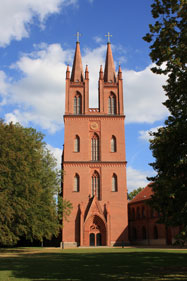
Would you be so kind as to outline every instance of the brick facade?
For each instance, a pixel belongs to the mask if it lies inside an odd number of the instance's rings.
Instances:
[[[176,242],[174,238],[179,231],[179,227],[169,227],[166,234],[166,229],[164,224],[158,224],[157,222],[159,218],[159,214],[151,209],[151,207],[147,204],[150,199],[152,194],[152,188],[148,185],[134,198],[130,201],[128,205],[129,215],[129,239],[131,244],[148,245],[170,245]]]
[[[62,239],[64,247],[111,245],[123,245],[128,243],[128,215],[127,202],[126,169],[125,142],[124,122],[125,118],[123,110],[123,85],[121,68],[119,68],[116,76],[110,43],[107,44],[107,50],[104,73],[102,67],[100,67],[98,87],[99,103],[99,108],[89,108],[89,74],[87,65],[84,75],[81,58],[80,45],[77,41],[72,71],[71,74],[68,65],[66,73],[66,96],[64,122],[65,126],[64,146],[62,167],[64,171],[63,188],[63,198],[70,201],[73,205],[73,209],[67,221],[64,221],[64,226],[62,232]]]

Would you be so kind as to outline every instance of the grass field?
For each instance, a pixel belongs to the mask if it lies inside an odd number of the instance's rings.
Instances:
[[[26,281],[30,280],[35,281],[80,280],[92,281],[105,280],[160,280],[187,280],[187,250],[163,249],[124,248],[109,248],[69,249],[65,250],[57,249],[35,248],[18,248],[14,249],[0,249],[0,281],[13,281],[15,280]]]

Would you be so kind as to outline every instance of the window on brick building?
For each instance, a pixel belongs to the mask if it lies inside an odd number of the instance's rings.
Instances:
[[[74,152],[80,152],[80,140],[79,136],[76,135],[75,139],[74,140]]]
[[[133,227],[132,230],[132,240],[135,240],[133,241],[137,240],[137,232],[135,227]]]
[[[140,209],[141,208],[137,207],[137,219],[140,219]]]
[[[111,141],[111,152],[116,152],[117,151],[116,138],[115,136],[112,136]]]
[[[154,227],[154,239],[158,239],[158,229],[156,225]]]
[[[147,235],[146,234],[146,229],[144,225],[142,228],[142,239],[145,240]]]
[[[108,99],[108,114],[116,114],[116,98],[114,94],[112,92]]]
[[[80,188],[80,178],[78,174],[76,174],[74,178],[74,186],[73,191],[75,192],[79,192]]]
[[[80,92],[79,94],[78,91],[74,97],[74,114],[81,114],[82,113],[81,110],[82,105],[81,98]]]
[[[142,207],[142,218],[145,218],[145,209],[146,208]]]
[[[96,195],[99,201],[100,199],[101,201],[100,186],[100,179],[99,174],[95,171],[93,175],[92,176],[92,196]]]
[[[117,183],[117,175],[115,174],[113,174],[112,179],[112,190],[113,192],[117,192],[118,188]]]
[[[132,208],[132,218],[134,221],[135,217],[135,210],[136,209]]]
[[[91,151],[92,155],[92,161],[99,161],[99,138],[95,133],[91,140],[91,144],[92,152]]]

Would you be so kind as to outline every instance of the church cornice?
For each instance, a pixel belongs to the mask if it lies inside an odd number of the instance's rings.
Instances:
[[[123,119],[121,120],[125,119],[126,116],[124,115],[103,115],[97,112],[94,113],[96,114],[83,114],[77,115],[71,114],[73,115],[67,114],[64,115],[64,119],[68,118],[75,119],[87,119],[94,118],[96,120],[100,120],[100,118],[105,119],[113,119],[111,120],[119,119]]]
[[[126,166],[127,162],[128,161],[114,161],[116,162],[108,161],[99,161],[95,162],[89,161],[78,161],[80,162],[74,161],[65,161],[61,164],[64,165],[77,166],[81,167],[79,166],[89,166],[91,168],[98,168],[102,166],[108,166],[112,167],[121,166]]]

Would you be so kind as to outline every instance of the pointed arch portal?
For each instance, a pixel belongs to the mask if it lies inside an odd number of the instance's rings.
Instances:
[[[93,215],[86,221],[84,229],[84,244],[88,246],[106,246],[107,244],[107,234],[106,227],[105,223],[100,216],[96,215]]]

